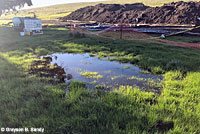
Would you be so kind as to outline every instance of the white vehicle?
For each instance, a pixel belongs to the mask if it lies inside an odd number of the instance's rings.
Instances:
[[[20,31],[20,32],[24,32],[26,36],[27,35],[32,35],[39,34],[43,34],[42,27],[42,21],[40,19],[28,17],[17,17],[13,18],[13,20],[14,28]]]
[[[194,25],[199,26],[200,26],[200,17],[198,17],[197,20],[196,24]]]
[[[100,23],[98,24],[89,24],[85,25],[85,28],[97,28],[101,26]]]

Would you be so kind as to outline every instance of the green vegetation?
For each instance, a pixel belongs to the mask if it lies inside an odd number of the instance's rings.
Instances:
[[[135,76],[133,76],[126,79],[133,79],[142,81],[146,80],[143,78],[139,78]]]
[[[119,75],[118,76],[114,76],[110,78],[113,80],[114,80],[123,76]]]
[[[14,17],[18,17],[33,16],[33,14],[29,14],[29,13],[34,12],[36,13],[37,17],[43,20],[53,20],[62,17],[66,16],[72,12],[80,8],[84,7],[99,4],[94,2],[89,3],[85,2],[86,3],[77,3],[67,4],[63,4],[52,6],[47,7],[37,8],[22,10],[18,11],[17,13],[15,12],[4,15],[6,14],[3,14],[0,18],[3,19],[12,19]]]
[[[99,38],[91,38],[87,37],[81,38],[71,37],[66,29],[46,28],[44,32],[46,34],[39,36],[30,36],[20,37],[18,32],[14,32],[11,28],[0,27],[0,91],[1,95],[0,100],[0,126],[11,127],[45,127],[45,133],[64,133],[115,134],[125,134],[170,133],[174,134],[181,133],[186,133],[191,134],[196,133],[200,133],[200,101],[200,51],[196,50],[161,44],[140,42],[121,40],[115,40]],[[107,92],[101,87],[92,90],[88,90],[84,83],[75,81],[69,83],[67,90],[66,83],[56,85],[51,83],[49,78],[42,78],[28,74],[29,65],[37,56],[55,53],[56,52],[72,52],[81,53],[88,52],[94,55],[103,54],[106,56],[115,56],[110,60],[117,60],[123,62],[129,62],[137,65],[156,74],[163,74],[164,78],[161,94],[141,91],[135,87],[123,86],[113,91]],[[66,93],[63,89],[66,89]]]
[[[72,4],[68,4],[52,6],[48,7],[40,8],[36,8],[32,9],[22,10],[18,11],[18,13],[13,13],[11,12],[10,14],[2,15],[1,18],[6,19],[12,19],[14,17],[21,17],[28,16],[32,16],[34,15],[28,13],[35,12],[38,18],[45,20],[51,20],[56,19],[60,17],[63,17],[67,15],[73,11],[79,8],[84,7],[84,5],[81,6],[81,3],[77,3],[77,5],[72,6]]]
[[[0,18],[0,26],[8,24],[8,23],[12,21],[8,20],[1,20]]]
[[[122,68],[126,69],[130,69],[130,66],[127,65]]]
[[[140,73],[144,74],[148,74],[150,73],[146,70],[141,70]]]
[[[81,72],[80,75],[85,76],[86,78],[90,78],[99,79],[104,77],[97,72]]]
[[[167,37],[166,39],[172,41],[182,42],[193,43],[200,43],[200,39],[199,36],[169,36],[171,37]]]

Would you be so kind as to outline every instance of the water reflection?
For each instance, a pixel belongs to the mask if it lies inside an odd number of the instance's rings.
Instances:
[[[101,85],[105,86],[110,89],[113,88],[119,87],[120,85],[124,85],[137,86],[141,89],[147,90],[151,90],[152,88],[156,88],[155,86],[155,82],[158,83],[162,78],[162,76],[153,75],[149,73],[144,74],[140,72],[144,72],[138,67],[128,63],[122,63],[115,61],[110,61],[106,58],[102,59],[98,59],[97,57],[90,57],[89,53],[83,54],[75,54],[67,53],[63,54],[57,53],[51,55],[53,60],[52,63],[56,63],[57,64],[65,69],[66,74],[72,74],[73,77],[72,80],[75,80],[87,82],[89,87],[93,87],[97,85]],[[87,75],[93,75],[96,71],[97,75],[101,76],[103,77],[87,77]]]

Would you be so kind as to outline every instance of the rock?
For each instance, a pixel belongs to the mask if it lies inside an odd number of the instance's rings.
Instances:
[[[67,80],[68,80],[72,79],[72,75],[71,74],[67,74],[67,77],[66,75]]]

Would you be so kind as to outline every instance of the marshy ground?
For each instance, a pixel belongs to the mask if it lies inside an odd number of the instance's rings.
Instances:
[[[38,36],[30,36],[20,37],[18,32],[14,32],[12,28],[0,27],[0,91],[1,95],[0,100],[0,126],[11,127],[41,127],[45,128],[45,133],[103,133],[107,134],[114,133],[118,134],[137,133],[200,133],[200,109],[199,105],[200,95],[200,51],[192,49],[160,44],[158,43],[107,39],[83,36],[81,37],[71,36],[66,28],[45,28],[44,35]],[[42,56],[55,54],[56,53],[74,53],[78,54],[89,53],[100,58],[111,57],[110,61],[118,61],[122,63],[130,63],[144,70],[148,70],[151,74],[162,75],[163,79],[160,94],[141,91],[139,87],[131,86],[120,86],[109,92],[105,92],[104,87],[97,87],[92,90],[88,90],[85,82],[73,81],[69,83],[60,83],[56,84],[51,82],[54,78],[39,77],[36,75],[30,75],[29,72],[32,62]],[[93,69],[90,73],[82,72],[82,77],[86,77],[102,75],[101,72],[97,72]],[[126,72],[133,67],[124,65],[123,68]],[[136,78],[132,75],[132,79]]]
[[[127,86],[137,86],[142,90],[150,91],[154,89],[156,89],[156,87],[152,87],[161,83],[162,77],[161,75],[154,75],[147,71],[145,71],[136,66],[131,65],[133,64],[127,63],[121,63],[117,61],[109,61],[110,58],[114,58],[115,57],[98,58],[97,56],[93,56],[91,57],[89,53],[84,54],[80,54],[66,53],[62,54],[57,53],[57,54],[50,55],[52,58],[52,64],[56,64],[60,66],[65,70],[66,74],[70,73],[73,77],[70,81],[76,80],[84,82],[86,82],[89,88],[93,88],[96,86],[101,86],[107,89],[111,90],[117,88],[122,85]],[[156,90],[160,90],[158,85]],[[67,80],[66,78],[66,82],[70,82]]]

